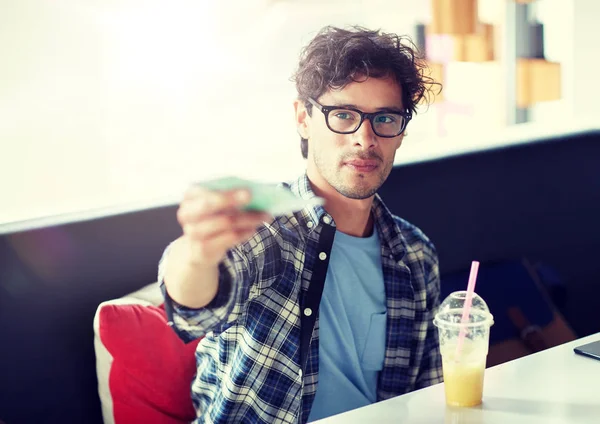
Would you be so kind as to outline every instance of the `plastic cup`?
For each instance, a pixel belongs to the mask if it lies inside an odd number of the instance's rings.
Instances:
[[[449,295],[440,306],[439,310],[435,317],[434,322],[438,330],[444,380],[446,404],[450,406],[463,407],[469,407],[481,404],[483,397],[483,388],[485,368],[489,345],[489,336],[490,328],[493,323],[493,318],[485,301],[475,293],[473,294],[471,310],[466,321],[462,322],[466,291],[457,291]],[[462,329],[464,339],[462,343],[458,343]]]

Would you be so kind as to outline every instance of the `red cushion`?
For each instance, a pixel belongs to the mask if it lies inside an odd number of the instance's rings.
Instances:
[[[115,424],[131,424],[140,423],[171,424],[188,423],[196,418],[191,398],[191,383],[196,370],[195,350],[199,340],[185,344],[166,323],[166,317],[163,309],[155,306],[131,305],[109,305],[102,306],[99,317],[99,325],[100,339],[113,358],[109,376],[109,385],[112,398]]]

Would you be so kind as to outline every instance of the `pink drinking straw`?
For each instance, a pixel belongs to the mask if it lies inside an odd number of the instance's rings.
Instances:
[[[460,356],[466,334],[465,324],[469,323],[469,317],[471,309],[473,296],[475,288],[477,275],[479,266],[479,261],[472,261],[472,264],[468,284],[466,296],[463,308],[463,311],[461,321],[461,328],[458,339],[457,343],[456,352],[456,359]]]

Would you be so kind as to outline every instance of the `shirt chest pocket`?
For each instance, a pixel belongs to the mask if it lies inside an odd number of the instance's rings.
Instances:
[[[385,353],[386,335],[386,328],[387,312],[375,313],[371,314],[369,326],[366,336],[366,340],[363,349],[361,357],[361,365],[364,370],[375,371],[379,371],[383,369],[383,365]]]

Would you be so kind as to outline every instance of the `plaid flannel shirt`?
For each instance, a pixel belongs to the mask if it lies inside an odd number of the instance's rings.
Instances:
[[[172,302],[164,287],[163,276],[168,247],[159,264],[159,278],[165,299],[165,307],[169,323],[183,340],[189,341],[203,336],[196,350],[197,372],[191,387],[193,402],[197,412],[197,423],[303,423],[307,421],[317,388],[319,358],[318,304],[321,295],[310,295],[309,285],[317,287],[324,284],[335,228],[332,217],[320,205],[277,218],[272,223],[264,224],[250,240],[230,250],[219,266],[219,288],[215,299],[205,307],[195,310]],[[378,378],[377,401],[388,399],[442,381],[441,362],[436,330],[432,322],[439,303],[440,286],[438,260],[434,246],[418,228],[392,214],[376,194],[372,209],[381,242],[381,257],[387,305],[386,342],[384,366]],[[294,183],[284,185],[300,196],[308,199],[314,196],[307,177],[303,176]]]

